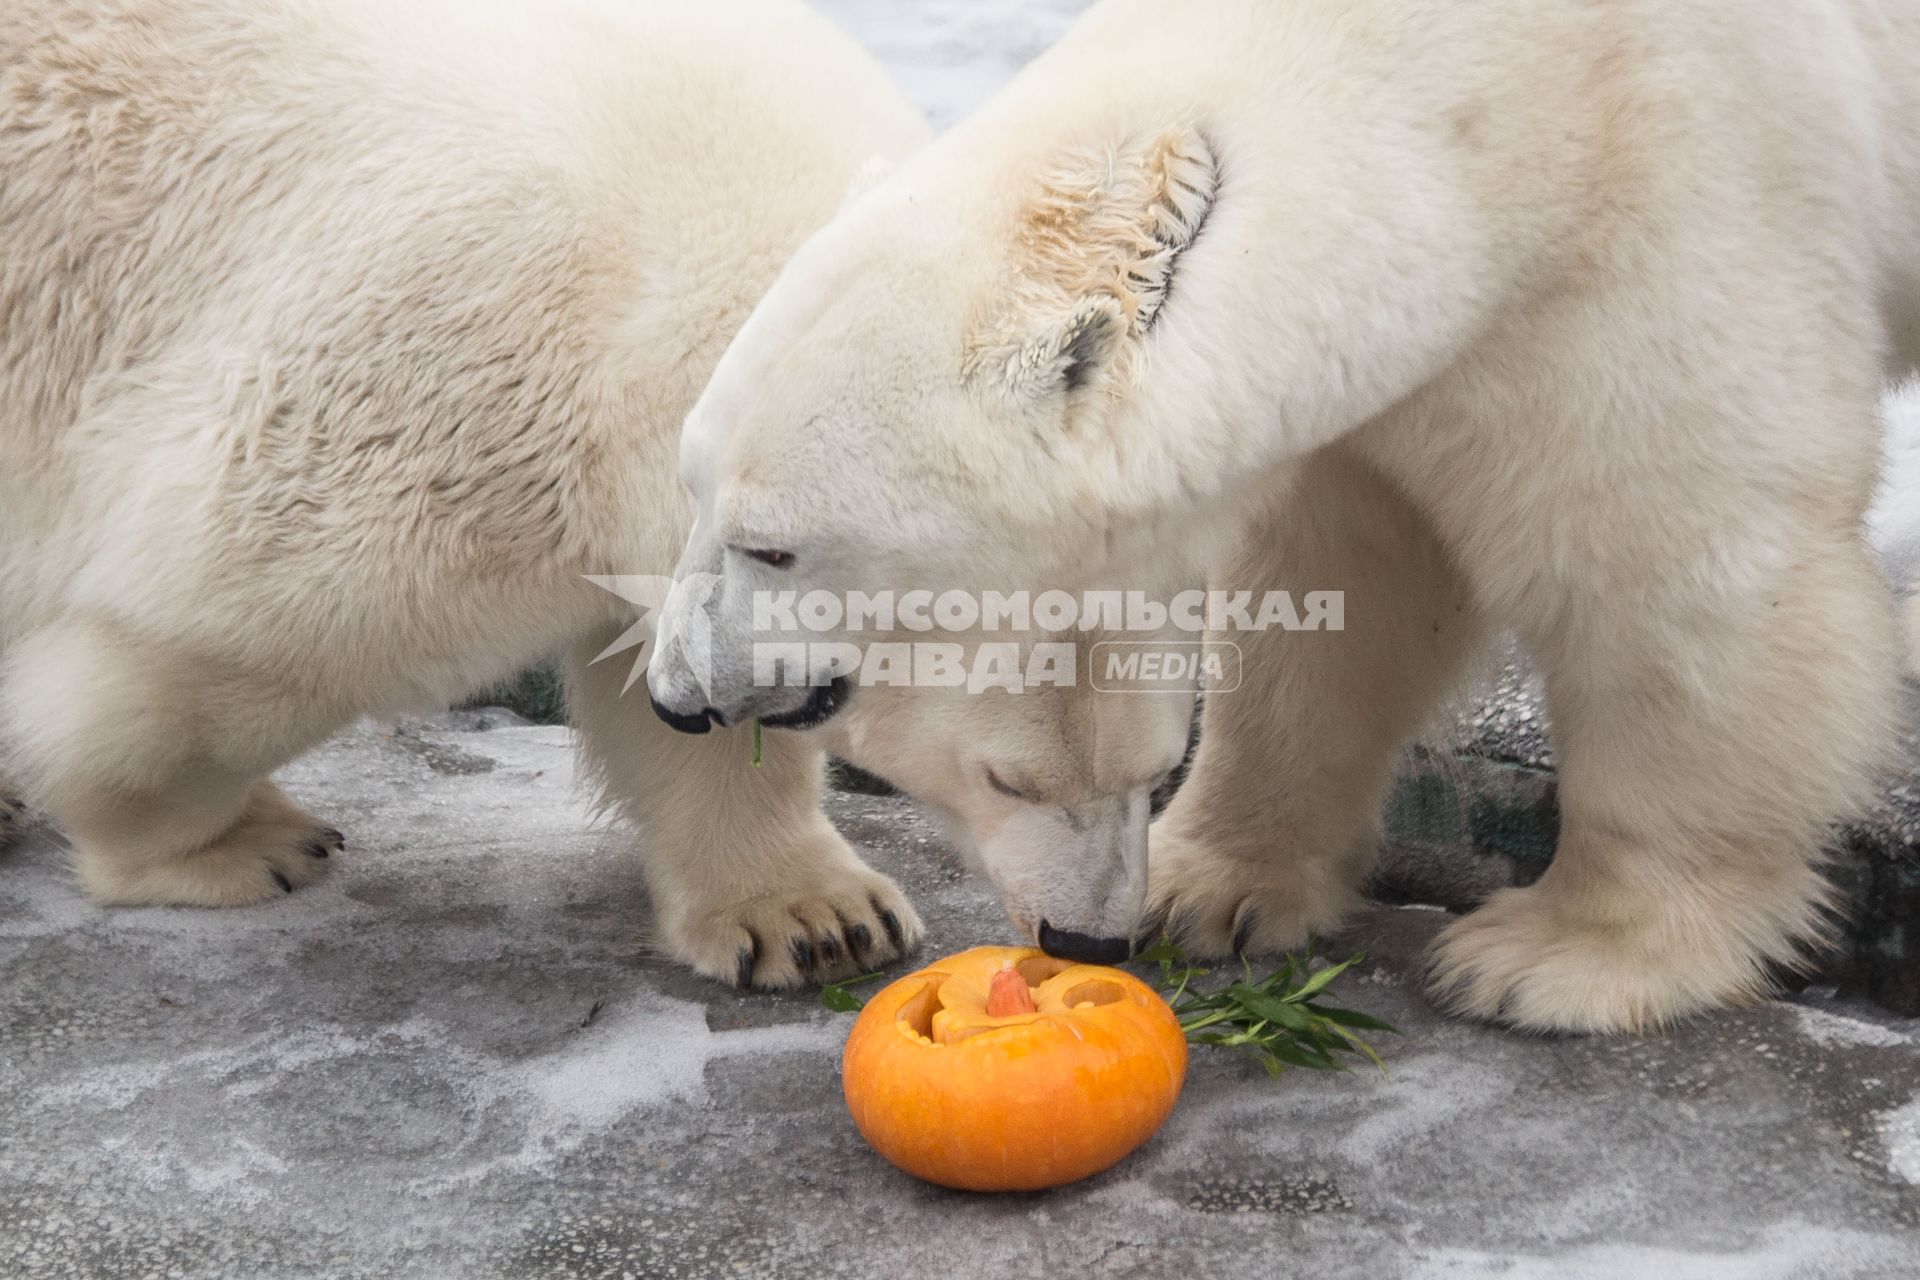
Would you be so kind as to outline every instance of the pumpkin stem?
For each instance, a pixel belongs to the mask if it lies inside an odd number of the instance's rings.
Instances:
[[[1007,968],[993,973],[986,1003],[986,1014],[996,1017],[1036,1012],[1036,1006],[1032,997],[1031,990],[1022,974],[1015,968]]]

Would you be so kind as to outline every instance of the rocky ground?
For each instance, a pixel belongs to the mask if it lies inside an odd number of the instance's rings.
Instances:
[[[1345,999],[1402,1027],[1386,1044],[1390,1074],[1266,1076],[1256,1063],[1212,1050],[1197,1053],[1183,1102],[1155,1141],[1108,1174],[1051,1194],[986,1198],[921,1186],[878,1160],[854,1132],[838,1096],[837,1053],[849,1023],[808,996],[736,995],[653,955],[628,836],[590,823],[564,728],[362,727],[285,772],[285,785],[348,831],[352,847],[322,883],[274,905],[227,912],[93,909],[72,890],[56,839],[38,828],[0,866],[0,1277],[762,1276],[1306,1274],[1333,1277],[1912,1277],[1920,1256],[1920,1025],[1818,989],[1644,1040],[1530,1039],[1438,1017],[1417,987],[1418,953],[1445,917],[1434,910],[1377,908],[1329,950],[1369,952]],[[932,928],[922,957],[1011,936],[993,900],[902,800],[842,793],[833,814],[870,859],[906,884]]]

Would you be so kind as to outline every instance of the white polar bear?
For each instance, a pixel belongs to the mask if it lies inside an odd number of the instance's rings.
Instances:
[[[802,590],[889,581],[1090,581],[1170,560],[1250,518],[1240,549],[1213,569],[1223,586],[1345,590],[1344,633],[1246,637],[1248,690],[1212,700],[1196,772],[1153,837],[1149,908],[1182,941],[1205,952],[1290,946],[1335,924],[1367,872],[1381,793],[1393,758],[1500,627],[1514,630],[1546,674],[1562,772],[1563,834],[1552,870],[1450,927],[1435,956],[1435,988],[1461,1010],[1531,1028],[1629,1030],[1753,995],[1827,933],[1830,895],[1817,863],[1829,822],[1861,801],[1889,743],[1898,650],[1892,607],[1859,531],[1875,468],[1875,402],[1888,356],[1920,355],[1920,6],[1863,0],[1325,1],[1309,4],[1106,0],[990,104],[874,189],[803,248],[743,328],[688,421],[681,460],[700,509],[684,560]],[[715,605],[715,712],[777,714],[786,695],[738,679],[742,616]],[[698,691],[656,655],[654,695],[679,712],[698,709]]]
[[[760,769],[740,735],[678,738],[622,687],[626,663],[588,664],[631,620],[624,605],[581,575],[665,573],[687,531],[673,465],[677,429],[727,340],[793,248],[843,202],[872,160],[894,160],[925,139],[921,118],[854,44],[788,0],[733,0],[717,5],[611,0],[43,0],[0,8],[0,775],[69,834],[80,882],[99,902],[228,905],[270,898],[316,879],[344,839],[262,778],[358,715],[445,703],[550,651],[570,646],[573,708],[605,793],[638,824],[666,947],[707,974],[779,986],[883,961],[913,944],[921,925],[896,886],[864,865],[818,810],[821,752],[790,734],[769,739]],[[0,839],[15,808],[0,795]]]

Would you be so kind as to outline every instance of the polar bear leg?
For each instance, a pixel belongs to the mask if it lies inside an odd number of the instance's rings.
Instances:
[[[1892,735],[1898,648],[1887,589],[1862,545],[1846,541],[1805,557],[1767,601],[1765,626],[1752,626],[1753,608],[1734,620],[1649,619],[1618,607],[1585,614],[1588,625],[1560,628],[1562,643],[1536,655],[1546,669],[1550,709],[1561,765],[1562,830],[1554,862],[1534,886],[1503,890],[1441,936],[1433,971],[1436,993],[1461,1011],[1541,1031],[1639,1031],[1713,1006],[1756,998],[1771,989],[1776,969],[1796,967],[1832,933],[1834,896],[1819,863],[1831,820],[1861,804]]]
[[[0,698],[25,798],[52,816],[71,841],[77,878],[91,897],[104,904],[242,905],[278,897],[318,878],[343,838],[258,777],[262,770],[221,749],[233,736],[211,727],[202,710],[217,699],[189,666],[99,626],[72,623],[32,635],[9,655],[0,680]]]
[[[274,899],[317,880],[326,869],[328,856],[344,847],[344,837],[289,800],[276,786],[263,780],[245,782],[210,771],[178,775],[163,789],[133,800],[116,800],[55,815],[71,834],[78,880],[93,899],[109,905],[169,904],[201,906],[239,906]]]
[[[650,709],[644,681],[623,692],[632,656],[591,662],[618,631],[591,637],[568,657],[569,704],[589,767],[607,800],[632,820],[641,835],[643,867],[665,951],[704,975],[738,986],[781,988],[845,977],[889,963],[910,951],[924,931],[919,916],[894,882],[865,864],[819,809],[824,756],[804,735],[769,730],[764,736],[761,765],[754,766],[751,728],[717,729],[697,737],[671,731]]]
[[[1215,590],[1287,590],[1297,605],[1311,590],[1344,592],[1344,630],[1217,634],[1239,646],[1244,664],[1240,687],[1209,696],[1194,771],[1151,834],[1148,922],[1199,955],[1289,950],[1334,927],[1358,897],[1375,852],[1377,816],[1400,746],[1418,731],[1483,647],[1485,633],[1461,582],[1423,521],[1376,474],[1335,446],[1308,459],[1296,486],[1277,502],[1235,566],[1212,583]]]

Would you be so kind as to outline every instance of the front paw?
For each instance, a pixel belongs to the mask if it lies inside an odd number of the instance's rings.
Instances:
[[[136,849],[102,848],[78,839],[74,842],[75,867],[80,884],[97,903],[118,906],[167,905],[226,907],[273,901],[317,881],[328,868],[330,856],[345,850],[344,836],[292,802],[272,783],[260,782],[252,786],[242,816],[230,829],[202,848],[161,857],[149,856]]]
[[[1331,860],[1312,862],[1287,858],[1276,851],[1260,859],[1229,856],[1196,839],[1155,830],[1150,847],[1147,907],[1141,940],[1148,942],[1163,933],[1195,959],[1278,953],[1302,948],[1315,936],[1333,931],[1358,899],[1355,877]]]
[[[1430,988],[1436,1001],[1453,1013],[1537,1033],[1645,1034],[1706,1009],[1752,1002],[1768,993],[1775,968],[1790,969],[1819,929],[1818,888],[1768,904],[1771,910],[1745,910],[1736,893],[1701,902],[1680,891],[1639,899],[1623,888],[1584,898],[1566,889],[1549,874],[1531,887],[1503,889],[1441,933],[1430,961]]]
[[[705,902],[688,901],[665,913],[665,940],[672,955],[704,975],[740,988],[783,989],[833,981],[880,968],[904,957],[917,945],[925,929],[918,915],[893,880],[865,866],[847,849],[842,859],[820,859],[812,866],[782,876],[779,886],[739,884],[740,896]]]

